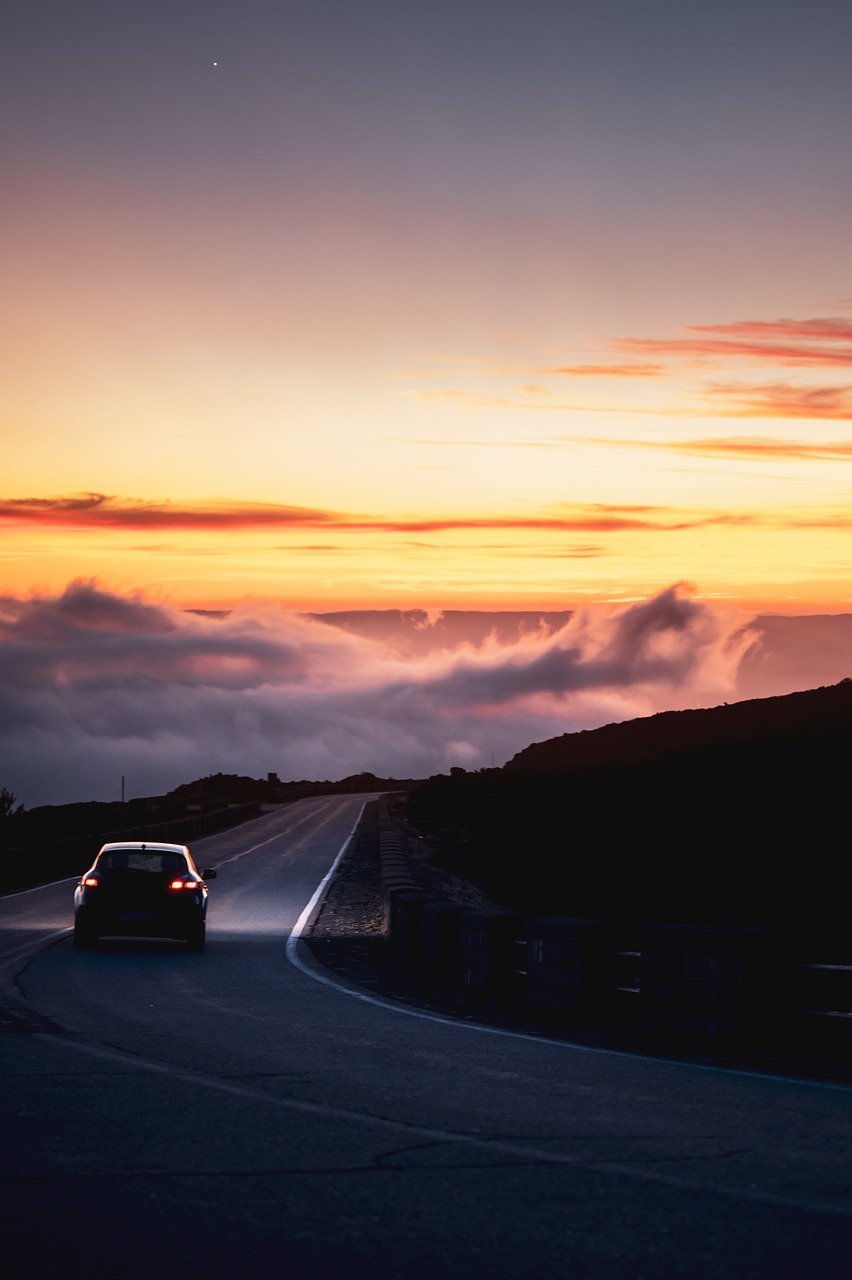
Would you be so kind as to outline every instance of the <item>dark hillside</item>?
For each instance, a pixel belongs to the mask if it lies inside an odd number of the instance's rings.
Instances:
[[[740,702],[708,709],[664,712],[645,718],[569,734],[527,747],[506,764],[507,771],[547,772],[557,770],[643,763],[684,752],[736,745],[756,747],[785,741],[805,743],[810,735],[820,736],[835,729],[847,729],[852,721],[852,679],[844,679],[840,684],[788,695]]]
[[[631,919],[793,924],[804,928],[847,927],[849,922],[849,780],[852,763],[852,680],[824,689],[704,711],[672,713],[563,737],[528,748],[503,769],[434,778],[412,791],[411,818],[437,842],[438,856],[513,908],[542,913]]]

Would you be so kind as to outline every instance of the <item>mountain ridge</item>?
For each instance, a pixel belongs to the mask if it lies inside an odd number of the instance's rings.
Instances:
[[[654,715],[565,734],[526,747],[512,757],[504,767],[509,772],[550,772],[568,769],[636,764],[660,759],[665,756],[731,745],[755,746],[781,738],[806,736],[852,726],[852,678],[846,677],[838,683],[810,690],[721,704],[717,707],[658,712]]]

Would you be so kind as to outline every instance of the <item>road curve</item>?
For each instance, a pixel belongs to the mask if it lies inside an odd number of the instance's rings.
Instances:
[[[786,1280],[848,1280],[852,1224],[852,1089],[638,1058],[422,1018],[348,994],[332,975],[310,976],[316,963],[302,947],[291,964],[284,944],[356,824],[365,796],[309,799],[192,846],[199,865],[215,865],[206,950],[197,955],[165,942],[118,941],[78,954],[69,945],[71,881],[0,898],[0,968],[8,1011],[0,1041],[0,1224],[3,1256],[13,1276],[184,1277],[199,1268],[208,1277],[301,1275],[306,1268],[322,1277],[573,1277]]]

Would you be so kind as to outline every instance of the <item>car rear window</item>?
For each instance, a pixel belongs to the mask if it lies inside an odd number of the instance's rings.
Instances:
[[[145,850],[115,851],[101,855],[98,864],[99,869],[115,871],[126,871],[155,873],[184,874],[187,870],[186,859],[181,855],[170,852],[160,852]]]

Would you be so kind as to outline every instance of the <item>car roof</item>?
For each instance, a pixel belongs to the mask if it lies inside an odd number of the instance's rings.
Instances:
[[[100,853],[116,851],[148,851],[158,853],[168,852],[189,856],[189,850],[187,845],[148,841],[144,842],[134,841],[130,842],[115,842],[104,844],[99,851]]]

